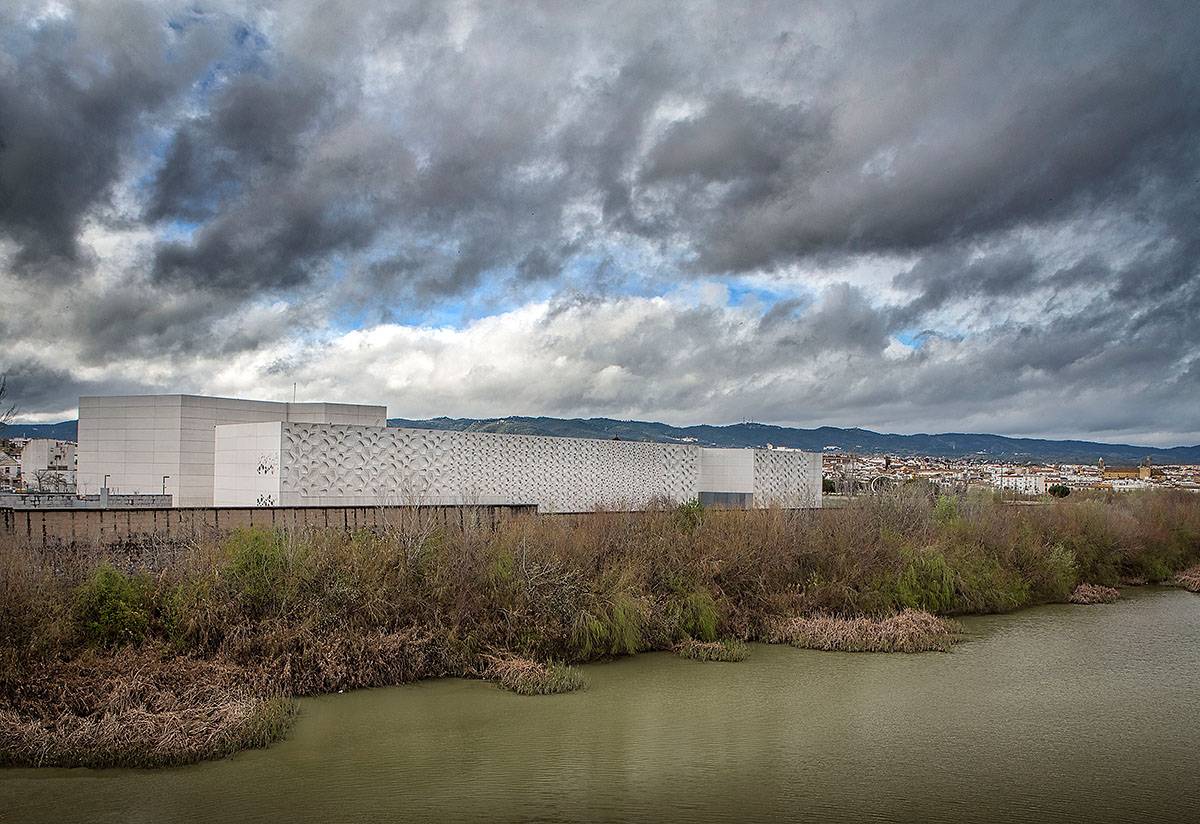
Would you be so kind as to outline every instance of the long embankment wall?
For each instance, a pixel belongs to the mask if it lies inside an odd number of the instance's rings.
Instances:
[[[277,508],[239,507],[154,508],[91,510],[87,509],[0,509],[0,542],[6,545],[56,550],[122,547],[126,549],[164,547],[220,535],[237,528],[255,526],[292,529],[310,527],[348,531],[379,530],[417,525],[432,527],[494,527],[506,519],[536,514],[537,507],[530,505],[453,506],[415,505],[375,507],[299,507]]]

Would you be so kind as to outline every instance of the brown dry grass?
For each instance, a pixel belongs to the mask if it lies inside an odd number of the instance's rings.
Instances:
[[[113,654],[88,652],[70,661],[47,663],[30,675],[27,685],[0,705],[0,766],[165,766],[221,757],[243,749],[265,746],[286,734],[296,707],[293,701],[279,694],[250,687],[245,670],[227,662],[174,656],[163,658],[161,649],[123,650]]]
[[[1174,579],[1175,583],[1193,593],[1200,593],[1200,565],[1196,565],[1177,574]]]
[[[498,656],[489,656],[484,676],[496,681],[504,688],[522,695],[547,695],[571,692],[583,688],[586,683],[582,673],[576,668],[561,664],[546,664],[526,658]]]
[[[766,639],[774,643],[788,643],[799,648],[829,651],[856,652],[889,652],[912,653],[933,651],[946,652],[961,637],[961,629],[956,623],[922,611],[906,610],[898,614],[881,619],[861,617],[846,618],[831,615],[801,616],[779,621]]]
[[[709,662],[740,662],[746,660],[750,654],[749,646],[743,641],[736,639],[726,639],[708,642],[687,638],[675,646],[674,651],[679,656],[693,660]]]
[[[1098,585],[1082,583],[1071,593],[1069,603],[1084,605],[1109,604],[1118,600],[1121,592],[1115,588]]]

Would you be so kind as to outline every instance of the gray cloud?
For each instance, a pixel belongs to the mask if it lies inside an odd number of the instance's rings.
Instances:
[[[549,4],[513,10],[484,4],[246,2],[224,0],[202,10],[182,3],[80,2],[60,7],[24,0],[0,11],[0,330],[14,343],[0,369],[43,377],[59,389],[27,389],[26,410],[67,408],[80,386],[162,385],[219,386],[221,365],[235,361],[265,386],[337,349],[356,328],[400,323],[418,338],[421,325],[490,315],[498,329],[543,300],[596,332],[592,340],[548,322],[524,356],[545,367],[533,373],[481,355],[468,383],[420,384],[447,414],[501,397],[515,412],[614,411],[646,417],[751,418],[928,429],[939,420],[1024,433],[1120,432],[1185,439],[1195,435],[1200,314],[1200,15],[1192,3],[1020,3],[694,5],[685,16],[666,3]],[[609,336],[628,295],[666,295],[664,306]],[[366,360],[357,366],[381,388],[401,366]],[[724,281],[737,290],[726,302],[680,295]],[[385,399],[407,414],[403,384]],[[448,328],[448,348],[471,340]]]

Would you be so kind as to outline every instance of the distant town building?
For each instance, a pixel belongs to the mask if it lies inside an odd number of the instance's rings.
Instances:
[[[22,483],[27,490],[51,492],[62,492],[73,491],[76,486],[76,444],[72,442],[47,439],[30,439],[23,445],[20,458],[20,471]]]
[[[1045,477],[1040,474],[1014,474],[1012,475],[999,475],[994,477],[992,485],[1001,490],[1010,491],[1023,495],[1044,495],[1047,487]]]
[[[1151,464],[1151,460],[1147,457],[1141,465],[1129,467],[1107,467],[1102,457],[1098,462],[1098,466],[1102,480],[1106,481],[1121,480],[1149,480],[1154,476],[1155,471]]]
[[[17,459],[5,452],[0,451],[0,488],[11,490],[15,485],[20,474],[20,465]]]

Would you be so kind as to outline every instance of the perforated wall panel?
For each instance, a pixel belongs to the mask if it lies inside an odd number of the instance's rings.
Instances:
[[[587,511],[597,508],[640,508],[655,500],[681,502],[697,497],[701,450],[694,446],[566,438],[315,424],[287,423],[283,425],[281,456],[281,496],[284,504],[473,503],[537,504],[545,511]]]
[[[821,455],[813,453],[787,450],[773,450],[755,449],[754,454],[754,500],[757,507],[777,506],[786,507],[819,507],[821,503],[821,482],[822,478]]]

